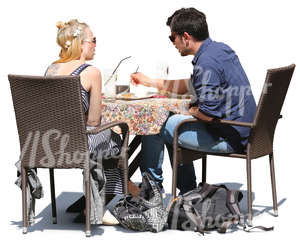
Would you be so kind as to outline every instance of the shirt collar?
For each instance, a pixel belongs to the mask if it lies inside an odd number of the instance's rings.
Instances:
[[[198,50],[194,57],[192,61],[192,63],[194,66],[197,62],[201,54],[205,51],[207,47],[212,41],[210,37],[209,37],[205,39]]]

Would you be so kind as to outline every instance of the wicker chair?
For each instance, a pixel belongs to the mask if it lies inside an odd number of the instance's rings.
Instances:
[[[124,169],[124,190],[126,195],[128,191],[128,162],[127,157],[129,133],[127,124],[122,122],[112,123],[101,126],[91,131],[86,131],[81,95],[80,76],[59,76],[51,77],[8,75],[10,83],[21,149],[21,169],[22,185],[27,185],[27,170],[31,168],[49,168],[50,174],[51,195],[53,223],[56,224],[56,209],[54,179],[54,169],[68,169],[75,168],[84,169],[86,200],[86,236],[91,236],[90,221],[90,166],[89,161],[90,156],[88,148],[87,133],[95,134],[117,125],[121,128],[123,141],[122,150],[117,164]],[[22,205],[23,233],[27,232],[28,221],[27,217],[26,194],[26,188],[22,187]]]
[[[174,198],[176,196],[177,172],[178,162],[191,161],[202,158],[202,182],[206,182],[206,173],[207,155],[224,156],[229,157],[246,159],[248,200],[248,224],[252,226],[252,198],[251,175],[251,160],[264,156],[269,155],[272,189],[274,215],[278,216],[277,196],[276,195],[275,177],[273,151],[273,142],[275,129],[279,118],[281,118],[280,112],[295,68],[295,64],[289,66],[275,69],[268,69],[263,91],[261,95],[255,116],[254,121],[249,123],[225,120],[214,121],[213,123],[250,127],[251,130],[247,146],[245,153],[220,154],[201,151],[195,151],[182,148],[178,146],[178,133],[181,126],[187,123],[197,123],[198,119],[188,119],[181,122],[176,128],[174,133],[173,148],[173,161],[172,194]]]

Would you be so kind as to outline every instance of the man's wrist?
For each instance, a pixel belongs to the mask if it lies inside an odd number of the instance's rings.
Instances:
[[[163,90],[163,80],[161,79],[151,79],[150,77],[149,82],[149,86],[152,87],[157,88],[159,90]]]

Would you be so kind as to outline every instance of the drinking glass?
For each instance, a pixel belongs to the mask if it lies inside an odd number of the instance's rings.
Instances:
[[[111,69],[107,69],[105,70],[104,71],[103,79],[104,87],[104,94],[105,98],[110,99],[115,99],[116,95],[116,87],[117,75],[117,71],[112,77],[113,70]],[[109,79],[111,80],[108,80]]]

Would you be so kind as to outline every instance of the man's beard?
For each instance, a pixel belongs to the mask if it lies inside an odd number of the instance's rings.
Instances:
[[[180,52],[181,56],[187,56],[189,53],[188,54],[187,50],[181,50]]]

